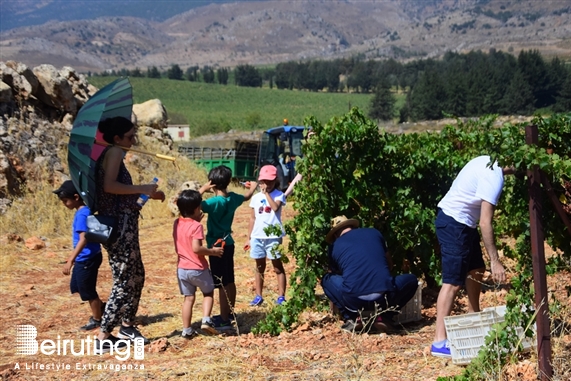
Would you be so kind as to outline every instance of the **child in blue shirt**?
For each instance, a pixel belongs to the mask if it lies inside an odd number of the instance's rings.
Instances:
[[[102,254],[100,244],[96,243],[88,242],[85,237],[87,216],[91,214],[90,210],[83,202],[71,180],[66,180],[57,190],[53,191],[68,209],[76,209],[72,226],[72,239],[74,248],[62,270],[64,275],[70,275],[71,271],[70,289],[71,293],[79,293],[82,301],[88,301],[91,309],[92,315],[86,325],[79,328],[82,330],[92,330],[100,326],[104,304],[100,299],[96,290],[96,285],[99,268],[102,262]]]

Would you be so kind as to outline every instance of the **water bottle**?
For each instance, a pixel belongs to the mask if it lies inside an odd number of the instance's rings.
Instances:
[[[148,200],[149,199],[149,195],[143,194],[141,194],[137,201],[137,205],[140,207],[143,207]],[[152,183],[157,184],[158,182],[158,178],[154,177],[156,178],[153,178]]]

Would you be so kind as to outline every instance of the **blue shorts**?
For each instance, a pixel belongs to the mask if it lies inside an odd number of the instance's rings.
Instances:
[[[209,270],[200,270],[184,269],[178,268],[177,273],[179,288],[182,295],[189,296],[195,295],[197,287],[198,289],[199,287],[203,294],[213,293],[214,287],[213,279]]]
[[[225,245],[224,250],[222,257],[209,256],[210,269],[214,283],[215,287],[218,288],[224,287],[235,282],[234,265],[234,261],[235,245]]]
[[[81,300],[86,301],[93,300],[98,298],[98,294],[96,290],[96,286],[98,274],[98,270],[102,262],[102,253],[100,252],[87,259],[89,260],[79,262],[75,262],[71,275],[70,288],[71,293],[79,293]]]
[[[461,286],[465,284],[466,277],[471,270],[485,268],[478,230],[458,222],[453,218],[447,215],[439,208],[435,224],[437,237],[441,247],[442,279],[443,283]]]
[[[281,254],[276,247],[282,243],[282,238],[272,238],[264,239],[252,238],[250,242],[251,247],[250,252],[250,257],[254,259],[261,259],[266,257],[272,260],[281,258]]]

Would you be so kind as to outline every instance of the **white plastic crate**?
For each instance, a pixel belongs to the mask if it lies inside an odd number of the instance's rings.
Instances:
[[[422,303],[422,281],[419,281],[417,290],[415,294],[411,300],[401,309],[401,313],[397,315],[394,319],[398,323],[402,324],[410,322],[418,321],[422,319],[421,311]]]
[[[494,324],[504,322],[505,306],[485,308],[482,312],[470,313],[462,315],[445,317],[444,321],[448,339],[450,342],[450,346],[453,363],[461,365],[469,364],[473,358],[476,358],[481,347],[485,345],[485,339]],[[529,338],[522,341],[524,350],[532,348],[533,342]],[[523,328],[520,327],[515,330],[521,336],[523,336]]]
[[[490,330],[492,325],[499,322],[499,317],[496,312],[491,310],[474,313],[470,313],[462,315],[445,317],[444,321],[448,339],[450,343],[450,347],[453,364],[468,364],[472,359],[476,357],[480,349],[485,343],[485,338]]]
[[[534,337],[525,337],[524,327],[516,327],[516,331],[518,335],[522,342],[523,351],[526,352],[536,347],[536,341],[535,336],[536,328],[536,324],[534,323],[533,327]],[[507,309],[505,305],[501,305],[503,306],[489,307],[484,309],[483,311],[494,310],[499,317],[499,322],[503,322],[505,319],[504,317]]]

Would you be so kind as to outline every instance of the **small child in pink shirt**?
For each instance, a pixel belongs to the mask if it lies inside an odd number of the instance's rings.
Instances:
[[[196,289],[199,288],[203,294],[203,313],[201,329],[206,334],[218,334],[211,319],[211,314],[213,303],[214,282],[210,272],[208,262],[205,258],[206,255],[221,257],[223,253],[223,247],[214,247],[209,249],[201,244],[204,239],[203,227],[200,221],[203,215],[201,208],[202,197],[199,192],[192,190],[183,190],[178,197],[177,204],[181,216],[175,220],[173,228],[173,235],[176,253],[178,254],[178,281],[180,290],[184,297],[182,309],[183,330],[182,337],[189,339],[198,333],[191,327],[192,311],[194,305]]]

